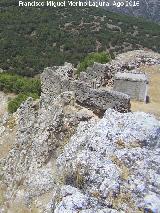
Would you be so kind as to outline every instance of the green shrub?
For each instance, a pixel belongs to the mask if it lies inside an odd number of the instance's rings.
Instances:
[[[32,98],[37,99],[39,96],[37,94],[33,93],[20,93],[19,95],[10,101],[9,100],[8,106],[8,110],[10,113],[14,113],[20,106],[22,102],[23,102],[29,97],[34,97]]]
[[[94,62],[105,63],[109,62],[111,59],[111,58],[110,54],[109,54],[105,52],[100,52],[102,53],[91,53],[87,55],[84,59],[85,60],[82,60],[78,66],[78,73],[82,72],[80,71],[85,71],[87,67],[88,67],[94,64]]]
[[[39,95],[40,95],[41,88],[41,84],[39,79],[36,79],[24,77],[15,74],[5,73],[1,73],[0,76],[0,90],[6,92],[12,92],[17,94],[22,93],[35,93]]]
[[[24,77],[15,74],[7,73],[1,73],[0,76],[0,91],[8,92],[12,92],[19,95],[15,97],[15,98],[9,101],[8,106],[8,111],[11,113],[15,112],[17,109],[21,104],[24,101],[29,97],[33,97],[35,99],[39,98],[41,90],[41,83],[39,79],[36,79]]]

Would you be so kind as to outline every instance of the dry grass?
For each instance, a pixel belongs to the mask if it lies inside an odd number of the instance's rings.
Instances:
[[[0,206],[2,206],[4,204],[5,200],[5,196],[4,196],[6,188],[5,190],[5,186],[1,183],[0,184]]]
[[[131,107],[132,111],[143,111],[145,112],[154,114],[157,118],[160,118],[160,65],[155,65],[153,66],[147,66],[141,67],[141,70],[145,71],[147,74],[149,78],[149,87],[148,94],[150,99],[150,103],[146,104],[142,102],[132,101],[131,102]]]
[[[29,208],[26,206],[25,205],[23,202],[15,202],[11,204],[7,210],[8,213],[39,213],[41,212],[37,209],[39,208],[33,207]]]
[[[136,212],[137,213],[143,213],[144,211],[137,208],[135,204],[134,199],[133,199],[131,194],[128,192],[122,191],[115,197],[111,195],[113,194],[109,195],[108,199],[112,205],[113,207],[113,208],[117,209],[121,209],[122,204],[123,205],[127,206],[127,208],[125,212],[130,213]]]
[[[122,149],[125,148],[125,144],[124,141],[123,141],[120,139],[115,142],[117,146],[118,149]]]
[[[0,159],[6,157],[11,149],[12,149],[14,143],[15,143],[16,132],[15,128],[13,131],[8,134],[3,136],[3,137],[0,138],[1,142],[0,140],[1,143],[0,144]]]
[[[6,128],[13,129],[16,125],[16,121],[14,116],[11,116],[7,122],[6,126],[8,127]]]
[[[125,166],[123,162],[116,157],[118,156],[113,156],[115,155],[111,156],[111,158],[112,162],[118,166],[120,171],[120,175],[123,180],[128,180],[130,173],[129,169]]]
[[[0,146],[0,158],[2,158],[6,156],[8,154],[12,147],[12,144],[10,143],[5,143],[1,145]]]
[[[15,98],[16,95],[12,93],[6,94],[4,92],[0,91],[0,116],[2,116],[7,110],[8,100],[12,100],[11,99]]]

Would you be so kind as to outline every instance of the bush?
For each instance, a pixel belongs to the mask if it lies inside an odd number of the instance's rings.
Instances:
[[[12,92],[17,94],[22,93],[34,93],[38,95],[40,95],[41,89],[41,84],[39,79],[36,79],[24,77],[15,74],[5,73],[1,73],[0,76],[0,90],[6,92]]]
[[[8,107],[8,111],[11,113],[13,113],[20,107],[21,103],[25,101],[28,97],[33,97],[31,98],[37,99],[39,96],[37,94],[33,93],[22,93],[20,94],[16,97],[10,101],[9,100]]]
[[[1,73],[0,76],[0,90],[6,92],[12,92],[19,95],[17,97],[9,101],[8,106],[8,111],[11,113],[15,112],[24,100],[25,101],[28,97],[32,97],[35,99],[39,98],[41,91],[41,83],[39,79],[36,79],[24,77],[15,74],[7,73]]]
[[[78,66],[78,73],[82,72],[80,71],[85,71],[87,68],[88,67],[94,64],[94,62],[105,63],[109,62],[111,59],[111,58],[110,54],[109,54],[105,52],[100,52],[102,53],[91,53],[84,58],[84,60],[82,60]]]

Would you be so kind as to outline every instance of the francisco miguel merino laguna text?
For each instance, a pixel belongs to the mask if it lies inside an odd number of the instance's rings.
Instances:
[[[95,1],[86,0],[88,1],[56,1],[58,2],[52,1],[43,1],[45,2],[31,1],[29,2],[19,1],[19,6],[24,7],[42,7],[46,6],[53,7],[64,7],[68,5],[71,6],[76,6],[83,7],[87,6],[94,7],[99,7],[110,6],[110,4],[108,2],[101,0],[93,2]]]

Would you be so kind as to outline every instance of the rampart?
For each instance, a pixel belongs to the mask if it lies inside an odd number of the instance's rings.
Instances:
[[[104,87],[100,88],[95,88],[92,83],[93,82],[86,82],[74,79],[73,72],[73,68],[71,64],[66,63],[64,66],[58,67],[46,68],[43,74],[41,79],[42,81],[42,91],[41,100],[45,99],[46,100],[41,102],[45,103],[49,103],[51,104],[57,96],[66,91],[74,91],[75,93],[76,101],[80,104],[87,107],[100,114],[102,114],[105,110],[109,108],[113,108],[121,112],[128,112],[130,109],[130,97],[124,94],[115,91],[111,91],[108,89]]]
[[[103,64],[98,63],[94,63],[92,67],[88,67],[86,71],[81,73],[79,78],[83,81],[88,82],[96,82],[96,83],[98,87],[105,86],[110,86],[112,87],[114,83],[114,77],[117,72],[127,72],[132,70],[136,70],[143,65],[147,65],[149,66],[153,65],[160,64],[160,55],[155,53],[151,51],[139,50],[135,50],[137,51],[132,51],[118,55],[116,58],[109,63]]]

